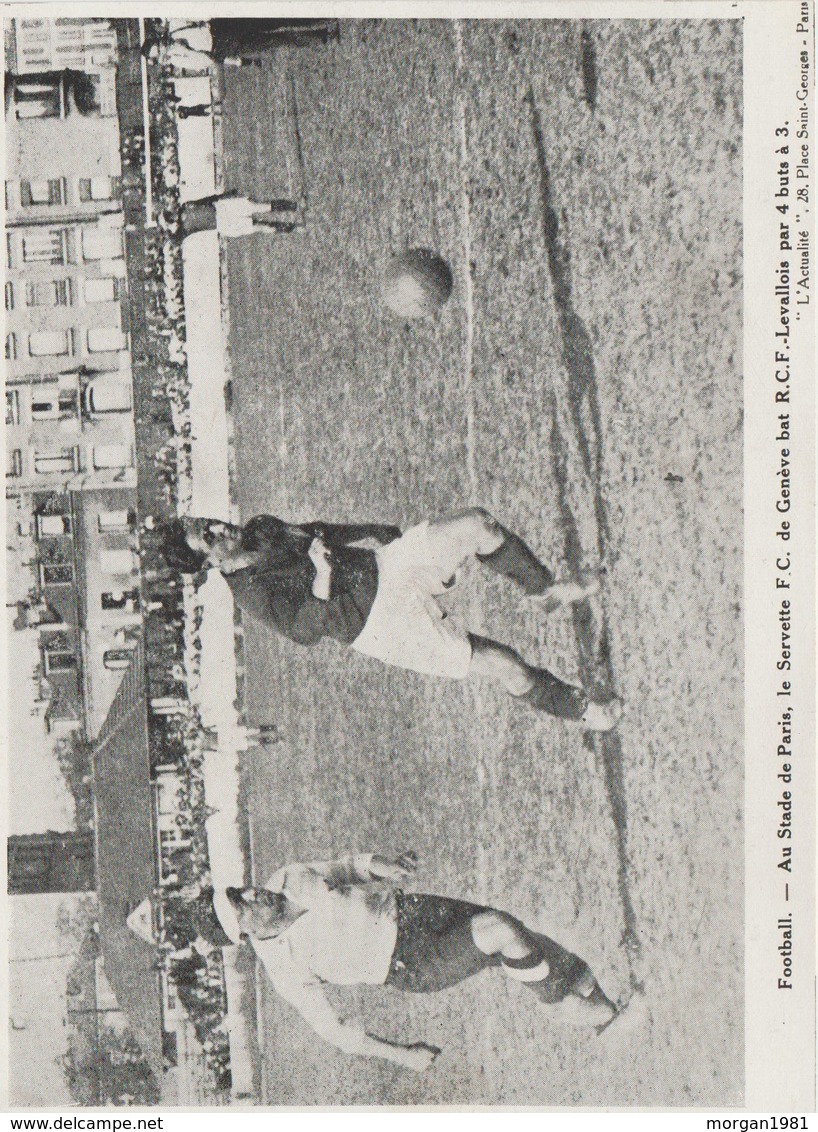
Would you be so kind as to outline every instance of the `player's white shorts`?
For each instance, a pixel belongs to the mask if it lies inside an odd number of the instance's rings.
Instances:
[[[251,234],[259,230],[254,226],[254,216],[264,213],[269,214],[269,207],[249,200],[243,197],[226,197],[215,200],[215,205],[217,220],[217,232],[221,235],[227,237],[238,237]]]
[[[467,632],[441,608],[435,596],[444,593],[465,556],[460,540],[427,521],[407,530],[398,540],[376,550],[378,566],[378,591],[364,629],[352,645],[355,650],[389,664],[421,673],[445,678],[462,679],[467,676],[471,665],[472,647]]]

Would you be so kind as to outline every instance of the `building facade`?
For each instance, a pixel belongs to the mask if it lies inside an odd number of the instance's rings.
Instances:
[[[8,846],[9,882],[15,913],[12,934],[20,952],[13,996],[21,1028],[16,1037],[15,1101],[67,1103],[59,1065],[66,1048],[49,1034],[52,1027],[95,1039],[98,1016],[127,1018],[154,1077],[182,1099],[203,1098],[210,1077],[172,980],[155,970],[155,927],[150,916],[141,934],[127,927],[137,910],[180,877],[179,861],[187,845],[180,819],[179,776],[172,767],[151,768],[156,736],[180,705],[181,612],[176,580],[140,574],[132,331],[146,341],[141,294],[132,317],[126,260],[140,286],[139,217],[135,215],[134,169],[126,165],[127,232],[123,200],[122,148],[131,145],[141,107],[138,21],[77,20],[28,18],[6,23],[6,395],[7,633],[18,729],[12,731],[11,765],[27,768],[10,783],[15,822]],[[94,892],[94,925],[108,982],[104,997],[88,956],[52,946],[41,952],[28,937],[29,918],[39,914],[44,938],[58,933],[56,897],[69,904]],[[60,818],[66,803],[45,770],[58,777],[73,744],[92,753],[94,817],[77,830]],[[145,623],[151,617],[163,644],[151,668],[145,664]],[[55,964],[50,996],[40,995],[35,973],[45,964]],[[23,1071],[37,1025],[37,1073]],[[36,739],[40,777],[32,776],[31,737]],[[155,706],[148,729],[146,673]],[[117,33],[124,45],[124,66],[118,75]],[[129,128],[120,132],[117,97]],[[45,782],[54,798],[40,802]]]
[[[136,543],[136,460],[121,182],[120,138],[116,101],[117,38],[109,20],[24,18],[5,24],[6,84],[6,501],[14,520],[7,543],[7,562],[15,599],[22,607],[15,626],[39,632],[41,663],[39,676],[49,707],[45,722],[65,720],[84,728],[91,739],[106,716],[141,621]]]
[[[127,324],[121,214],[114,214],[103,224],[65,220],[50,224],[22,224],[7,229],[6,332],[6,496],[44,489],[63,490],[113,485],[136,486],[130,360]]]
[[[117,65],[117,42],[115,33],[107,20],[90,20],[86,18],[64,18],[58,19],[26,18],[14,21],[7,31],[7,61],[10,73],[21,76],[67,69],[76,69],[91,74],[106,71]]]
[[[136,533],[136,490],[111,486],[79,492],[32,492],[26,496],[27,511],[18,512],[17,526],[27,525],[26,553],[19,556],[15,571],[28,571],[29,588],[24,599],[17,601],[17,615],[9,641],[10,656],[31,655],[27,640],[36,633],[39,649],[39,665],[33,673],[19,671],[18,680],[32,678],[37,685],[32,703],[42,705],[43,723],[56,737],[73,728],[81,728],[92,741],[108,713],[124,671],[128,669],[141,632],[142,618]],[[19,579],[14,587],[19,595],[24,587]]]
[[[31,491],[135,484],[134,439],[121,188],[120,136],[116,109],[116,37],[107,20],[11,20],[6,29],[6,355],[7,497]]]
[[[100,885],[97,829],[72,829],[60,791],[59,745],[74,742],[90,746],[115,706],[124,674],[133,664],[142,622],[137,545],[135,442],[119,123],[117,113],[117,36],[110,20],[23,18],[4,23],[5,50],[6,360],[6,487],[7,639],[15,727],[10,736],[10,793],[14,819],[8,846],[8,885],[13,897],[11,947],[19,955],[11,994],[21,1029],[15,1036],[15,1101],[25,1103],[66,1103],[65,1084],[55,1067],[65,1051],[65,1025],[97,1016],[100,1004],[85,1005],[72,993],[76,972],[75,945],[38,947],[36,936],[60,938],[59,912],[73,900],[93,900]],[[55,966],[47,996],[36,975]],[[109,991],[105,1018],[117,1016],[120,1008]],[[32,747],[36,748],[36,775],[31,772]]]
[[[79,605],[80,647],[84,678],[83,695],[86,733],[92,738],[97,735],[109,712],[123,675],[131,666],[141,633],[142,616],[136,518],[136,492],[134,488],[106,487],[71,493],[72,520],[76,533]]]

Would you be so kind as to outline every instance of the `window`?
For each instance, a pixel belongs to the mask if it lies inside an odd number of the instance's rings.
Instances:
[[[68,236],[67,230],[48,228],[36,231],[28,231],[23,237],[23,260],[27,263],[39,263],[63,264],[67,262],[68,256],[67,252]]]
[[[50,564],[46,563],[40,563],[40,577],[42,586],[55,585],[70,585],[73,581],[73,567],[71,563]]]
[[[103,573],[110,575],[131,575],[134,570],[134,557],[131,551],[127,550],[105,550],[100,553],[100,566]]]
[[[13,190],[14,182],[7,180],[5,182],[5,208],[7,212],[13,207],[12,203],[15,195]]]
[[[102,610],[107,611],[115,610],[127,613],[136,613],[139,607],[139,599],[137,590],[133,589],[132,590],[105,592],[101,594],[101,606]]]
[[[58,414],[61,419],[76,418],[78,414],[78,400],[77,391],[73,389],[60,389],[58,395]]]
[[[8,312],[14,309],[14,294],[12,282],[9,281],[5,283],[5,308]]]
[[[11,333],[6,336],[5,345],[5,356],[7,360],[12,360],[17,358],[17,341],[15,333]]]
[[[87,330],[87,343],[89,352],[114,352],[123,350],[127,348],[127,336],[119,327],[100,327]]]
[[[31,407],[33,420],[37,421],[67,419],[74,419],[77,415],[77,395],[74,389],[40,388],[33,394]]]
[[[23,467],[22,452],[19,448],[14,450],[6,449],[6,478],[20,478],[23,473]]]
[[[125,649],[105,650],[103,657],[103,664],[106,669],[116,671],[127,670],[131,666],[132,651]]]
[[[98,469],[120,469],[132,466],[132,450],[126,445],[103,445],[93,447],[93,468]]]
[[[84,228],[82,232],[82,247],[83,259],[87,262],[121,258],[123,253],[121,229],[106,227],[96,227],[94,228]]]
[[[21,120],[34,118],[65,117],[66,110],[65,87],[63,75],[43,73],[14,78],[14,99],[17,119]],[[47,57],[45,49],[39,51],[32,48],[29,52],[27,62],[42,57],[44,62]]]
[[[71,284],[69,279],[30,282],[26,284],[26,305],[30,307],[35,306],[66,306],[71,304],[72,300]]]
[[[128,382],[111,377],[107,378],[102,377],[93,379],[86,387],[85,395],[86,411],[94,415],[112,412],[128,412],[131,408],[131,388]]]
[[[122,297],[123,281],[112,277],[101,277],[99,278],[85,279],[83,283],[83,295],[85,304],[91,304],[103,302],[116,302]]]
[[[64,205],[67,199],[66,188],[66,182],[64,178],[37,180],[32,181],[24,180],[20,181],[20,192],[21,204],[26,207],[40,205]]]
[[[53,673],[71,671],[75,669],[77,664],[77,659],[74,653],[52,651],[46,648],[43,655],[45,676]]]
[[[178,846],[184,847],[190,843],[190,839],[185,837],[176,825],[166,829],[160,829],[160,847],[171,849]]]
[[[56,452],[36,453],[34,459],[36,474],[68,474],[78,470],[79,454],[77,447]]]
[[[40,648],[44,654],[74,656],[76,649],[70,633],[64,628],[56,628],[47,627],[40,635]]]
[[[171,1014],[177,1010],[178,1006],[178,999],[174,991],[173,985],[169,980],[165,980],[164,984],[165,994],[165,1009],[166,1013]],[[177,874],[171,872],[165,879],[169,879]]]
[[[104,201],[120,199],[120,179],[116,177],[96,177],[79,179],[79,197],[82,202]]]
[[[58,419],[59,414],[55,391],[51,390],[41,393],[36,393],[32,401],[32,418],[37,421],[42,420],[47,420]]]
[[[12,425],[18,425],[20,422],[20,406],[19,391],[15,389],[10,390],[6,390],[6,408],[5,423],[7,426]]]
[[[14,253],[13,238],[11,232],[6,232],[7,256],[7,268],[12,269],[14,262]]]
[[[98,518],[99,531],[120,531],[130,529],[132,525],[131,514],[128,510],[114,510],[112,511],[100,511]]]
[[[36,515],[38,538],[71,535],[72,531],[72,521],[70,515]]]
[[[49,331],[30,333],[29,338],[29,356],[68,356],[74,353],[73,333],[70,329],[60,331]]]

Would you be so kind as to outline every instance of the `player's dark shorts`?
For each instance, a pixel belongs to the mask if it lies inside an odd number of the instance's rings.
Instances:
[[[455,899],[426,894],[397,892],[397,939],[386,984],[408,992],[430,993],[454,986],[482,970],[500,964],[500,955],[487,955],[475,945],[471,930],[472,917],[489,909],[482,906]]]

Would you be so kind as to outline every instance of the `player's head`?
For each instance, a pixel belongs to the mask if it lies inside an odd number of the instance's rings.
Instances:
[[[238,550],[241,539],[241,529],[230,524],[217,520],[195,517],[186,517],[163,525],[160,531],[162,542],[162,552],[166,562],[172,568],[188,574],[197,574],[213,566],[218,567],[225,559]]]
[[[261,888],[248,887],[244,888],[228,887],[223,896],[218,892],[214,898],[214,906],[225,929],[230,936],[241,940],[275,938],[295,920],[299,913],[295,913],[284,895]]]

